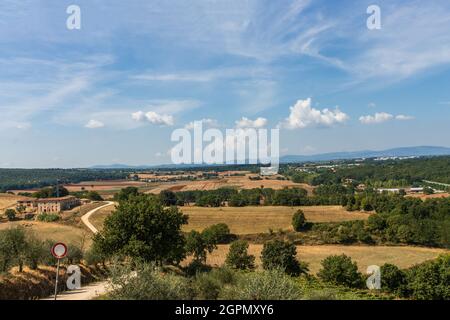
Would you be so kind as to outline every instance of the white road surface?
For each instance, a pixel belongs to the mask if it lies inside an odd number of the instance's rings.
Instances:
[[[93,283],[82,287],[81,289],[62,292],[57,294],[57,300],[91,300],[107,292],[108,281],[100,281],[102,282]],[[89,221],[90,216],[103,208],[113,205],[115,203],[110,201],[106,204],[101,206],[90,211],[81,217],[82,222],[95,234],[99,231]],[[54,300],[54,296],[49,297],[41,300]]]

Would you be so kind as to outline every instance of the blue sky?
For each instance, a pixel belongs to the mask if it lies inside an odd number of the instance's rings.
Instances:
[[[206,119],[209,124],[220,128],[251,127],[281,128],[280,149],[282,154],[303,154],[422,145],[450,146],[450,2],[446,0],[414,1],[348,1],[192,0],[119,1],[77,0],[1,0],[0,8],[0,167],[78,167],[110,163],[147,164],[170,163],[171,132],[196,120]],[[381,30],[370,30],[366,27],[367,7],[376,3],[381,9]],[[66,7],[76,3],[81,9],[81,30],[68,30]]]

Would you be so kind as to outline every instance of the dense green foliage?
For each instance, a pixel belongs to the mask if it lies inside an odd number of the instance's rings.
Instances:
[[[129,175],[129,171],[125,170],[87,169],[0,169],[0,192],[4,192],[8,190],[17,189],[24,189],[39,188],[54,185],[56,185],[58,181],[62,184],[69,183],[76,183],[84,181],[107,180],[125,179]]]
[[[351,260],[351,258],[343,254],[341,255],[329,256],[322,261],[322,269],[318,272],[318,277],[324,281],[337,285],[343,285],[352,288],[357,288],[362,287],[363,283],[362,276],[358,269],[357,264]]]
[[[333,171],[327,169],[315,170],[315,172],[307,174],[298,172],[292,169],[285,171],[288,176],[296,178],[301,177],[299,182],[308,182],[314,185],[340,183],[347,179],[353,179],[355,184],[364,183],[368,186],[375,187],[404,187],[409,185],[420,184],[425,180],[435,181],[450,184],[450,156],[444,156],[440,157],[433,157],[397,160],[377,161],[371,159],[361,162],[356,166],[345,165],[352,161],[343,161],[332,164],[342,164]]]
[[[94,237],[94,246],[96,246],[98,251],[106,255],[120,255],[152,261],[159,263],[178,263],[184,258],[185,254],[184,250],[185,240],[181,232],[181,226],[187,223],[188,217],[179,212],[177,207],[165,208],[158,200],[148,196],[142,195],[135,196],[131,194],[126,201],[120,201],[116,209],[111,215],[106,218],[103,231]]]
[[[231,243],[230,248],[225,261],[225,264],[230,267],[236,269],[244,270],[249,269],[254,269],[255,265],[255,257],[248,254],[248,249],[249,245],[248,242],[242,240],[238,240]]]
[[[292,224],[293,228],[295,231],[299,231],[303,230],[306,226],[307,224],[305,216],[303,211],[299,209],[294,214],[292,218]]]
[[[20,273],[25,265],[32,269],[37,269],[39,265],[55,265],[56,259],[51,255],[50,250],[54,243],[51,241],[44,241],[40,240],[31,232],[22,227],[17,227],[0,231],[0,272],[6,272],[13,267],[19,267],[19,271]],[[79,263],[83,257],[83,252],[79,246],[72,244],[68,244],[68,256],[66,257],[69,263]]]
[[[264,269],[268,270],[272,269],[277,268],[284,270],[289,275],[297,276],[308,271],[306,264],[299,262],[296,258],[296,246],[291,243],[278,240],[274,240],[265,243],[261,254],[261,258],[262,264]]]

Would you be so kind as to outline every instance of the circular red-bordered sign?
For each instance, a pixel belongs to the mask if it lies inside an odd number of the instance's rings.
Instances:
[[[54,244],[51,250],[52,255],[56,258],[59,259],[64,258],[67,254],[67,246],[63,243],[58,243]]]

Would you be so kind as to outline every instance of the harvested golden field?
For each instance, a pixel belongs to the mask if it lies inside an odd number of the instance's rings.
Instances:
[[[0,213],[1,215],[4,211],[6,209],[15,207],[17,201],[21,199],[24,199],[25,197],[15,195],[11,194],[2,194],[4,193],[0,194]]]
[[[71,192],[82,191],[100,191],[115,190],[119,190],[130,186],[137,187],[145,186],[147,184],[143,182],[134,181],[122,180],[116,180],[112,181],[88,181],[75,184],[67,184],[63,186]]]
[[[187,206],[180,208],[183,213],[189,215],[189,224],[183,228],[186,231],[195,230],[200,231],[211,225],[219,223],[226,223],[234,234],[251,234],[267,232],[269,228],[273,230],[284,229],[291,229],[292,217],[293,213],[299,209],[303,210],[307,221],[312,222],[333,222],[355,220],[363,220],[368,218],[369,214],[358,212],[349,212],[340,206],[308,206],[296,207],[274,206],[223,207],[216,208],[200,207],[191,207]]]
[[[0,230],[3,230],[20,226],[24,227],[25,229],[33,231],[35,235],[39,238],[43,240],[50,239],[56,242],[60,242],[71,243],[79,245],[84,241],[86,247],[90,245],[91,241],[91,235],[93,234],[86,230],[79,228],[61,224],[57,223],[49,223],[34,221],[14,221],[16,222],[0,223]]]
[[[418,198],[422,200],[440,198],[446,198],[450,197],[450,194],[448,193],[437,193],[435,194],[426,195],[424,194],[409,194],[406,196],[413,198]]]
[[[171,190],[175,192],[180,191],[207,190],[214,190],[227,187],[239,189],[252,189],[264,187],[265,188],[271,188],[275,190],[286,188],[298,187],[306,189],[311,196],[314,187],[303,183],[295,183],[289,180],[279,180],[275,177],[259,180],[250,180],[249,177],[256,175],[247,174],[244,176],[222,176],[218,179],[203,180],[195,181],[186,181],[162,183],[158,186],[148,192],[148,193],[157,194],[164,190]]]
[[[297,258],[301,261],[307,262],[311,273],[315,274],[321,269],[321,261],[328,256],[335,255],[345,254],[351,257],[358,265],[360,271],[364,273],[369,265],[376,265],[380,266],[387,262],[396,265],[401,268],[406,268],[411,266],[434,258],[443,253],[449,253],[449,250],[441,249],[404,246],[353,246],[331,245],[322,245],[318,246],[297,246]],[[207,263],[213,266],[219,266],[223,264],[229,249],[229,245],[219,245],[217,250],[208,256]],[[263,245],[249,244],[249,253],[256,257],[256,264],[260,266],[260,256]]]

